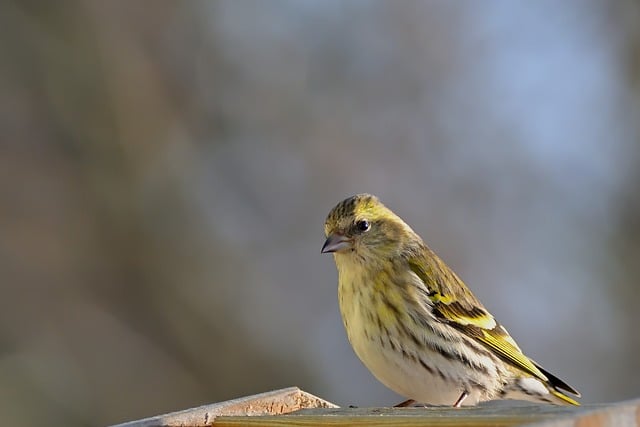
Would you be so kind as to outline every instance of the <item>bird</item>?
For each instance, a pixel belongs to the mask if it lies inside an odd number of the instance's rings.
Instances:
[[[513,399],[560,405],[580,405],[572,396],[582,397],[577,390],[526,356],[512,337],[475,296],[465,284],[407,224],[373,195],[364,193],[347,198],[336,205],[327,215],[324,225],[326,239],[320,252],[333,254],[338,274],[338,298],[341,315],[348,339],[359,359],[382,384],[408,399],[395,406],[429,405],[470,406],[489,400]]]

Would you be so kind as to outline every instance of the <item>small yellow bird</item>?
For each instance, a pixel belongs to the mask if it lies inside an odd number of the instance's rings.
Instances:
[[[483,401],[498,399],[515,399],[549,403],[580,405],[566,393],[580,397],[580,393],[527,357],[507,332],[484,307],[461,280],[422,240],[406,223],[371,194],[359,194],[340,202],[328,215],[324,225],[326,240],[322,248],[322,253],[333,253],[338,272],[338,288],[340,311],[349,340],[359,358],[378,380],[408,400],[397,406],[406,406],[416,403],[435,405],[475,405]]]

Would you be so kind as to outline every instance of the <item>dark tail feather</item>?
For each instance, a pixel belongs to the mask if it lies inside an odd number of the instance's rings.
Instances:
[[[536,367],[547,377],[550,385],[555,389],[560,392],[567,392],[572,394],[578,397],[581,397],[581,394],[574,388],[559,378],[547,371],[539,365],[537,363],[533,362]]]

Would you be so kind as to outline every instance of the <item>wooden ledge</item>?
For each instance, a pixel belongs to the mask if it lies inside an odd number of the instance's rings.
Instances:
[[[616,404],[596,405],[586,405],[578,407],[543,405],[535,405],[524,403],[520,406],[494,405],[458,408],[442,407],[418,408],[353,408],[301,410],[288,415],[249,417],[221,417],[215,420],[214,427],[259,426],[369,426],[377,427],[402,426],[462,426],[467,427],[494,426],[503,427],[514,426],[547,427],[607,427],[611,426],[640,427],[640,399]]]
[[[241,425],[256,426],[388,426],[396,425],[407,426],[457,426],[474,427],[478,426],[595,427],[623,426],[640,427],[640,399],[621,403],[588,405],[578,407],[528,404],[524,403],[492,403],[475,407],[453,408],[449,407],[409,408],[343,408],[303,391],[296,387],[283,389],[130,422],[113,427],[194,426],[228,427]]]

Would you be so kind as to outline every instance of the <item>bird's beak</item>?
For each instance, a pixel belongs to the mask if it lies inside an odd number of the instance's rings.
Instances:
[[[348,238],[341,234],[333,233],[328,236],[322,248],[321,253],[329,253],[338,252],[344,249],[351,248],[352,246],[352,240]]]

